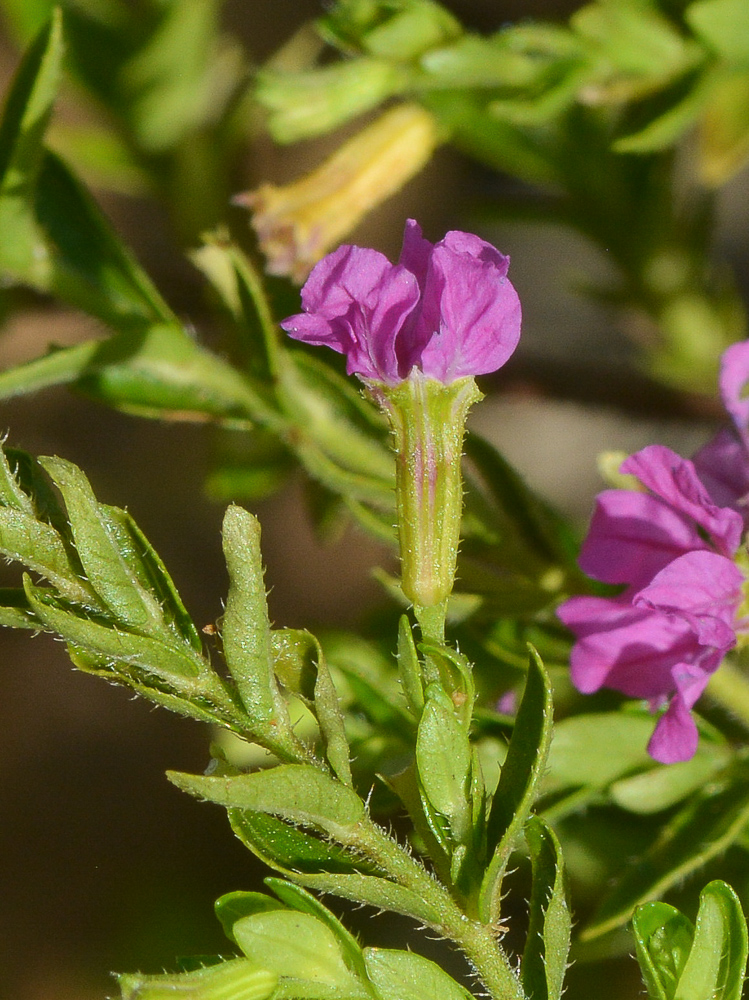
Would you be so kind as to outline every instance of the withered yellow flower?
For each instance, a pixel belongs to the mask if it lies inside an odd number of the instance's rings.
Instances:
[[[343,145],[312,173],[287,186],[264,184],[255,190],[238,196],[235,202],[252,208],[252,223],[268,261],[267,270],[271,274],[288,276],[301,284],[315,263],[347,235],[366,214],[397,191],[425,166],[440,141],[439,129],[433,116],[418,104],[401,104],[389,110]]]

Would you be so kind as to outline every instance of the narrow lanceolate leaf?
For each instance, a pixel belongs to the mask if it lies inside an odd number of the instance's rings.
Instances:
[[[316,638],[306,631],[284,629],[271,632],[274,670],[286,688],[305,702],[317,720],[326,757],[335,775],[347,785],[353,786],[350,764],[350,753],[338,696],[322,648]]]
[[[744,831],[749,821],[749,763],[737,760],[720,781],[717,777],[685,805],[666,826],[655,843],[628,868],[603,902],[593,920],[582,932],[582,939],[591,939],[625,923],[637,905],[658,897],[728,848]]]
[[[256,518],[241,508],[232,505],[226,512],[223,527],[223,546],[230,578],[230,585],[222,627],[222,638],[227,664],[256,735],[284,761],[293,761],[308,758],[310,754],[293,733],[286,706],[277,685],[273,670],[273,653],[260,551],[260,528]]]
[[[402,615],[399,622],[397,656],[399,678],[406,701],[411,712],[415,718],[419,718],[424,706],[424,693],[419,660],[408,616]]]
[[[283,822],[273,816],[232,808],[228,812],[232,829],[245,846],[262,861],[289,878],[315,891],[332,894],[362,904],[403,914],[434,927],[439,927],[440,913],[424,896],[386,877],[386,871],[364,858],[359,852],[349,851],[336,844]]]
[[[27,52],[17,72],[5,105],[3,120],[0,126],[0,270],[15,272],[35,272],[41,277],[47,269],[47,254],[33,214],[34,192],[44,153],[42,142],[58,87],[63,46],[61,13],[57,9]]]
[[[195,651],[202,655],[203,645],[199,634],[163,562],[132,517],[128,512],[115,507],[104,506],[112,527],[118,525],[122,528],[119,539],[122,551],[143,586],[148,589],[159,603],[164,620],[177,637],[190,644]]]
[[[451,700],[437,683],[427,687],[425,706],[419,723],[416,745],[416,759],[420,787],[427,808],[431,807],[444,817],[453,845],[468,843],[471,826],[471,809],[468,796],[472,754],[467,731],[457,718],[455,708]]]
[[[22,563],[28,568],[44,577],[63,598],[93,608],[101,606],[94,592],[79,576],[71,561],[71,555],[58,532],[50,525],[20,511],[2,507],[0,511],[0,552],[8,558]]]
[[[88,618],[82,609],[70,609],[61,605],[55,594],[44,588],[35,587],[27,577],[25,581],[26,596],[33,613],[46,629],[56,633],[68,642],[101,660],[126,665],[127,672],[133,671],[141,676],[146,675],[169,684],[170,688],[184,697],[199,697],[201,692],[194,681],[207,665],[185,644],[177,644],[128,631],[114,622]]]
[[[296,351],[293,355],[293,363],[283,366],[278,389],[279,404],[295,428],[292,446],[307,471],[329,489],[345,497],[370,503],[379,509],[390,510],[394,507],[394,485],[395,465],[392,455],[385,444],[385,427],[375,408],[363,400],[353,387],[326,364]]]
[[[501,883],[508,861],[528,818],[544,772],[551,739],[553,708],[550,684],[542,663],[535,650],[531,650],[526,686],[510,744],[490,810],[487,833],[489,848],[495,850],[482,884],[479,905],[481,920],[494,925],[500,917]]]
[[[702,1000],[708,996],[712,1000],[741,1000],[747,963],[747,924],[737,895],[724,881],[713,881],[701,893],[693,944],[680,977],[675,995],[681,1000]]]
[[[86,477],[74,464],[58,458],[45,458],[40,461],[60,490],[65,501],[75,546],[88,582],[105,606],[123,627],[147,634],[166,638],[169,634],[159,602],[143,586],[127,562],[117,542],[117,530],[104,506],[98,503]]]
[[[537,1000],[558,1000],[562,995],[571,935],[571,916],[566,896],[563,861],[558,840],[551,828],[540,817],[531,817],[525,831],[532,861],[533,877],[530,905],[530,917],[527,940],[521,963],[521,976],[526,994]]]
[[[253,375],[269,382],[277,376],[281,362],[281,354],[279,329],[273,320],[271,309],[260,276],[241,249],[220,235],[208,236],[206,244],[191,254],[192,261],[209,279],[230,312],[236,324],[242,352]]]
[[[169,779],[183,790],[198,797],[227,807],[268,814],[321,831],[345,846],[357,844],[356,828],[366,817],[364,803],[354,791],[311,765],[280,765],[269,770],[229,777],[206,777],[170,772]]]
[[[20,588],[0,588],[0,625],[7,627],[20,628],[39,629],[41,624],[32,611],[24,591]]]

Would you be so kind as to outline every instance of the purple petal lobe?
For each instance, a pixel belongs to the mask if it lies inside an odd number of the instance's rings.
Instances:
[[[583,693],[590,693],[604,686],[620,691],[630,697],[660,699],[672,689],[671,667],[688,657],[699,655],[700,649],[693,632],[685,621],[656,612],[633,607],[628,600],[581,596],[570,598],[558,608],[558,616],[577,637],[571,656],[571,674],[574,685]]]
[[[743,526],[740,516],[734,510],[716,507],[699,478],[692,462],[680,456],[664,446],[651,445],[629,457],[621,466],[621,472],[634,475],[650,490],[682,513],[690,517],[710,534],[718,549],[727,555],[733,555],[740,544]]]
[[[699,738],[698,730],[690,711],[679,697],[674,697],[668,709],[658,721],[647,748],[650,755],[659,763],[670,764],[690,760],[696,752]]]
[[[723,402],[746,446],[749,447],[749,396],[746,391],[749,378],[749,339],[730,346],[722,355],[719,383]]]
[[[581,551],[579,563],[584,572],[604,582],[615,584],[629,584],[637,589],[646,585],[655,574],[675,558],[689,551],[708,547],[699,534],[694,523],[659,498],[630,490],[608,490],[598,495],[589,532]]]
[[[474,237],[465,250],[456,251],[444,243],[435,247],[428,271],[421,312],[413,340],[423,346],[419,363],[425,374],[447,383],[464,376],[482,374],[497,370],[506,362],[516,348],[520,336],[521,310],[517,293],[505,276],[508,264],[507,259],[490,248],[501,263],[487,252],[489,245]]]
[[[701,645],[726,651],[735,645],[736,637],[733,622],[736,610],[741,601],[741,586],[744,580],[743,575],[732,561],[716,553],[707,551],[695,551],[679,557],[659,572],[649,585],[634,598],[634,606],[681,617],[689,624]]]
[[[742,516],[745,528],[749,526],[749,455],[742,439],[733,427],[724,427],[694,456],[693,461],[696,471],[715,505],[731,507]]]
[[[376,251],[344,245],[316,265],[302,291],[302,303],[306,313],[286,319],[281,325],[292,337],[314,344],[324,344],[346,355],[348,373],[356,372],[364,377],[394,383],[402,378],[397,351],[397,336],[406,318],[415,308],[419,299],[419,288],[413,275],[401,265],[392,266],[385,256]]]

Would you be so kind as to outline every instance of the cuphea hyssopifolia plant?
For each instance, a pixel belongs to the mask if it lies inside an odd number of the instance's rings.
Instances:
[[[559,615],[576,636],[571,658],[572,679],[579,689],[587,694],[604,686],[650,702],[654,711],[668,702],[668,709],[660,716],[648,748],[654,759],[668,764],[693,758],[699,737],[691,711],[728,652],[745,644],[749,624],[746,602],[748,564],[744,534],[748,522],[749,464],[749,405],[743,394],[749,374],[749,340],[726,349],[721,360],[720,392],[733,425],[723,429],[689,461],[663,446],[652,445],[626,459],[619,470],[635,488],[607,490],[598,496],[590,530],[581,551],[580,567],[605,583],[625,585],[616,597],[575,596],[560,606]],[[725,666],[721,681],[732,710],[740,709],[741,676]]]
[[[228,510],[222,535],[231,584],[219,630],[225,668],[217,671],[158,557],[126,512],[100,503],[80,469],[60,459],[35,460],[11,450],[0,454],[0,517],[4,550],[45,580],[3,595],[2,623],[54,632],[64,638],[77,667],[126,684],[153,701],[189,716],[221,726],[269,751],[266,767],[244,773],[221,753],[205,775],[171,774],[174,784],[197,797],[224,805],[239,839],[281,876],[267,881],[273,895],[240,891],[218,900],[218,914],[242,956],[174,976],[129,975],[119,978],[125,999],[158,1000],[176,992],[202,1000],[347,996],[381,1000],[469,998],[467,990],[430,961],[406,950],[363,948],[308,889],[407,915],[461,948],[484,989],[497,998],[560,997],[570,938],[570,921],[557,836],[531,811],[547,756],[552,716],[549,684],[539,658],[532,656],[525,691],[504,765],[485,781],[471,732],[475,695],[471,664],[444,637],[445,610],[455,571],[462,498],[460,460],[465,414],[479,395],[472,376],[503,365],[518,343],[520,320],[519,300],[507,277],[508,260],[479,238],[454,232],[434,246],[409,222],[400,262],[394,266],[375,252],[346,246],[319,263],[303,292],[304,313],[284,323],[298,338],[334,345],[390,417],[397,462],[397,507],[405,593],[422,627],[419,643],[406,616],[393,640],[402,687],[402,719],[411,753],[387,780],[411,817],[413,844],[405,844],[374,821],[351,766],[345,718],[324,650],[310,633],[269,627],[256,520],[238,506]],[[511,854],[526,843],[534,873],[528,941],[519,963],[502,948],[502,882]],[[306,739],[296,730],[292,703],[305,705],[316,725],[315,738]]]
[[[532,809],[546,768],[552,721],[551,689],[539,656],[531,651],[525,688],[503,764],[485,778],[472,733],[476,695],[470,661],[445,641],[446,610],[455,572],[462,502],[460,458],[466,412],[480,396],[473,375],[494,371],[510,357],[520,337],[520,306],[507,276],[508,259],[476,236],[454,231],[433,246],[410,221],[396,266],[375,251],[344,246],[316,265],[302,293],[303,312],[282,324],[295,338],[337,349],[390,419],[397,465],[396,484],[403,592],[412,605],[422,635],[418,643],[406,615],[394,641],[402,701],[401,716],[410,751],[400,770],[384,778],[412,821],[407,845],[375,822],[351,764],[346,720],[323,646],[309,632],[269,627],[256,519],[235,505],[226,514],[222,536],[231,585],[219,631],[225,668],[217,671],[161,561],[126,511],[99,503],[83,473],[69,462],[0,449],[0,536],[3,551],[45,580],[2,593],[0,623],[49,631],[64,638],[76,667],[128,685],[157,704],[226,729],[268,751],[266,766],[244,772],[220,751],[205,775],[170,774],[174,784],[201,799],[224,805],[239,839],[280,876],[265,880],[273,895],[252,891],[231,892],[217,901],[217,914],[240,955],[173,975],[124,975],[119,980],[124,1000],[164,1000],[177,994],[200,1000],[254,1000],[343,997],[372,1000],[469,1000],[470,992],[433,962],[409,950],[363,947],[309,889],[407,916],[461,948],[483,989],[498,1000],[558,1000],[562,993],[572,928],[557,835]],[[695,928],[674,908],[657,903],[637,912],[637,950],[652,997],[705,995],[738,1000],[746,961],[746,928],[737,898],[724,883],[706,888]],[[522,849],[530,855],[532,877],[526,942],[518,961],[504,946],[503,881],[511,856]],[[301,702],[317,727],[311,740],[300,735],[292,721]],[[719,449],[736,444],[723,436]]]

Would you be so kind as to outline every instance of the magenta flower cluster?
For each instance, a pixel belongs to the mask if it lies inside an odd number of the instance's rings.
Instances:
[[[291,337],[315,345],[325,345],[347,356],[347,371],[365,380],[395,385],[407,378],[414,369],[447,385],[461,377],[494,372],[506,362],[517,345],[520,333],[521,310],[518,296],[507,277],[509,258],[475,235],[453,230],[435,245],[424,238],[416,221],[407,221],[399,262],[394,265],[380,252],[346,244],[317,263],[302,290],[303,312],[288,318],[281,325]]]
[[[598,496],[589,533],[581,551],[580,567],[591,576],[606,583],[625,585],[618,597],[576,596],[563,603],[557,613],[576,636],[571,659],[572,680],[581,692],[589,693],[605,687],[649,701],[654,710],[669,705],[656,724],[648,749],[655,759],[667,764],[692,758],[699,736],[691,711],[725,654],[736,645],[738,633],[749,628],[743,614],[745,576],[734,558],[742,551],[744,530],[749,526],[749,400],[742,395],[749,377],[749,340],[730,347],[722,356],[720,392],[733,424],[723,429],[690,462],[663,446],[653,445],[627,458],[620,470],[637,478],[643,490],[607,490]]]

